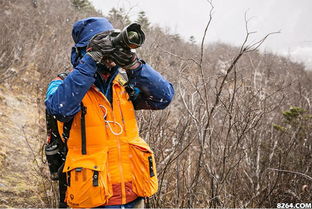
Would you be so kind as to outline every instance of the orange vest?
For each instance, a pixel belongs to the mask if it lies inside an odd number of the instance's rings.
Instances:
[[[125,204],[132,201],[138,197],[147,197],[153,195],[158,189],[158,183],[154,155],[148,144],[144,140],[140,138],[134,108],[128,94],[123,86],[125,82],[119,73],[113,81],[112,92],[112,105],[107,99],[95,86],[91,87],[83,98],[82,102],[86,109],[85,121],[86,127],[86,154],[82,154],[81,123],[81,111],[75,115],[70,132],[70,136],[67,142],[68,151],[63,171],[67,176],[67,185],[66,202],[71,207],[95,207],[103,205],[108,205]],[[59,123],[59,130],[62,130],[62,123]]]

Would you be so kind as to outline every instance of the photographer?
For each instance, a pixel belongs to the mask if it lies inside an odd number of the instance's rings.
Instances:
[[[116,34],[111,24],[104,18],[87,18],[76,22],[73,26],[72,34],[75,45],[72,49],[71,62],[74,68],[66,77],[59,76],[49,84],[45,101],[47,112],[55,117],[58,121],[58,130],[62,132],[65,123],[70,123],[70,132],[66,135],[62,133],[68,151],[62,172],[66,177],[67,192],[65,201],[69,207],[138,207],[145,197],[151,196],[157,191],[158,185],[156,167],[153,152],[145,141],[139,137],[138,129],[134,110],[147,109],[157,110],[166,108],[172,100],[174,93],[173,86],[156,71],[142,60],[129,48],[123,47],[125,43],[116,44]],[[125,70],[126,74],[122,72],[121,68]]]

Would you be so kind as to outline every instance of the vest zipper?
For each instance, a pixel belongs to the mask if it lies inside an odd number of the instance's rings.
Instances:
[[[126,204],[126,196],[125,183],[125,179],[124,179],[122,163],[121,146],[120,140],[118,136],[116,136],[117,140],[118,152],[118,158],[119,166],[121,181],[121,190],[122,200],[122,204]]]
[[[122,164],[121,144],[119,136],[115,136],[117,140],[118,154],[119,167],[121,180],[121,184],[122,200],[122,204],[126,204],[126,195],[125,182],[123,169]],[[119,85],[115,83],[114,83],[112,87],[113,89],[112,98],[113,96],[113,103],[115,99],[119,100],[117,102],[119,103],[120,101],[117,94],[116,98],[114,98],[114,96],[115,90],[114,92],[115,85]],[[113,111],[113,119],[115,122],[115,117],[114,110]]]
[[[117,136],[113,134],[114,135],[117,142],[118,156],[118,164],[120,174],[121,182],[120,181],[121,187],[122,203],[120,204],[126,204],[126,195],[125,182],[123,169],[122,164],[121,144],[120,141],[119,136]],[[115,116],[113,108],[113,103],[112,105],[101,91],[100,91],[95,87],[92,88],[99,93],[109,105],[110,106],[112,111],[113,121],[115,121]],[[114,90],[114,86],[119,84],[113,82],[112,89],[112,98],[114,103],[114,96],[113,96],[115,91]],[[118,102],[120,102],[119,99],[118,97]]]

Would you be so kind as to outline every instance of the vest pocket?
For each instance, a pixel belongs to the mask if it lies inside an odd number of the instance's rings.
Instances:
[[[130,144],[130,160],[133,171],[133,191],[139,196],[143,197],[147,197],[151,196],[158,191],[158,181],[157,177],[156,166],[153,152],[151,151],[149,147],[144,148],[144,147],[133,144]]]
[[[107,152],[103,152],[102,153],[98,153],[89,156],[88,155],[89,159],[82,158],[74,162],[68,163],[66,168],[64,170],[66,173],[67,180],[67,184],[66,201],[69,206],[75,208],[87,208],[100,206],[106,204],[108,200],[112,195],[112,187],[109,181],[107,170]]]

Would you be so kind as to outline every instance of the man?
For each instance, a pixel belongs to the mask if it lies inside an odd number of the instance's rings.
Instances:
[[[75,45],[72,49],[71,62],[74,68],[65,78],[57,78],[50,83],[48,88],[45,102],[48,113],[54,116],[58,121],[59,130],[64,130],[64,124],[70,123],[70,131],[67,135],[63,133],[64,139],[67,143],[68,151],[63,171],[66,175],[67,186],[66,201],[70,207],[136,207],[143,198],[153,195],[158,189],[157,175],[153,153],[144,140],[139,137],[138,129],[135,116],[135,110],[144,109],[158,110],[166,108],[173,98],[174,90],[172,85],[150,66],[138,58],[136,54],[130,50],[121,50],[115,49],[109,37],[114,27],[104,18],[92,18],[77,21],[73,26],[72,34]],[[121,72],[122,67],[126,71],[127,79]]]

